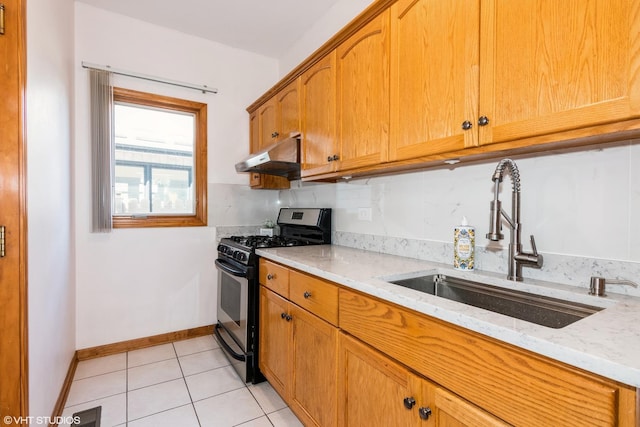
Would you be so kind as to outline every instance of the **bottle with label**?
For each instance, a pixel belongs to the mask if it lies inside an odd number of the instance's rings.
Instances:
[[[463,217],[460,225],[454,228],[454,269],[469,271],[474,269],[475,257],[475,228],[468,225],[467,218]]]

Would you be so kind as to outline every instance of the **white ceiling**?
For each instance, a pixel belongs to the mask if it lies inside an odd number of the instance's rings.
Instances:
[[[338,0],[154,0],[76,0],[96,7],[221,43],[230,46],[279,59],[308,29],[317,19],[328,11]]]

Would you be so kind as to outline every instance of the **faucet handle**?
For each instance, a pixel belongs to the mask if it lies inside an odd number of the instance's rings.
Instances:
[[[543,264],[543,256],[537,252],[537,248],[535,242],[534,236],[530,235],[532,250],[532,254],[524,253],[518,253],[513,257],[518,261],[523,262],[529,264],[527,265],[536,266],[537,268],[541,268]]]
[[[531,244],[532,248],[532,251],[534,256],[538,256],[537,247],[536,249],[535,239],[533,235],[530,235]]]

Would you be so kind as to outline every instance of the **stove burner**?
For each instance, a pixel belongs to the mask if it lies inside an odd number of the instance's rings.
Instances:
[[[283,247],[300,246],[309,244],[308,241],[280,236],[262,236],[257,235],[253,236],[232,236],[230,239],[239,244],[248,248],[262,248]]]

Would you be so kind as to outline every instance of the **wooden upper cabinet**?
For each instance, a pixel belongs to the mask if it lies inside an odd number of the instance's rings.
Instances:
[[[338,154],[336,140],[336,52],[333,51],[314,65],[302,75],[301,88],[302,132],[303,136],[302,145],[302,177],[335,171],[336,162],[327,160]]]
[[[296,79],[290,84],[284,88],[258,108],[257,112],[258,124],[258,148],[262,149],[285,137],[294,132],[300,132],[300,79]]]
[[[294,132],[300,132],[300,79],[296,79],[259,107],[250,117],[251,152],[259,151]],[[278,176],[255,173],[250,173],[250,184],[252,188],[275,189],[283,189],[290,188],[290,184],[287,178]]]
[[[279,134],[278,132],[276,115],[277,109],[277,101],[276,97],[273,97],[258,109],[259,127],[259,149],[264,148],[276,141]]]
[[[258,114],[259,113],[255,112],[250,115],[250,152],[253,153],[258,151],[260,142],[259,130],[259,123]],[[253,172],[249,173],[250,179],[250,188],[260,188],[263,182],[261,174]]]
[[[390,160],[403,160],[431,154],[453,151],[477,145],[477,132],[474,127],[478,116],[479,71],[480,1],[456,0],[444,1],[436,0],[400,0],[391,7],[391,134],[389,150]],[[474,125],[466,132],[462,126],[466,120]]]
[[[340,148],[337,170],[345,170],[387,162],[388,156],[389,126],[389,12],[386,10],[344,42],[337,48],[338,134]]]
[[[563,1],[547,0],[488,0],[482,2],[482,17],[480,115],[489,118],[489,125],[480,129],[480,144],[499,142],[619,121],[640,116],[640,2],[632,0],[567,0]]]
[[[276,94],[277,105],[277,131],[279,134],[279,138],[283,138],[295,132],[301,132],[300,90],[300,77]]]
[[[438,164],[441,160],[467,156],[492,157],[510,152],[519,153],[634,138],[640,131],[640,2],[632,0],[396,0],[374,1],[370,7],[291,73],[298,77],[300,124],[302,135],[302,179],[330,179],[405,170]],[[289,76],[274,99],[261,99],[249,109],[258,113],[260,143],[265,144],[275,132],[284,133],[296,124],[278,119],[289,117],[284,111],[295,111],[295,96],[291,97]]]

